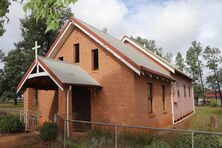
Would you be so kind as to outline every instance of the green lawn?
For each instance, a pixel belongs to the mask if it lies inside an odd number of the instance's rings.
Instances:
[[[203,107],[197,106],[196,109],[196,113],[189,118],[182,122],[177,124],[176,127],[176,128],[185,129],[199,130],[204,131],[211,131],[222,132],[222,107],[218,107],[202,106]],[[217,118],[217,128],[212,128],[211,125],[211,120],[210,120],[213,115],[214,117],[214,114]]]
[[[23,110],[23,102],[18,102],[18,105],[14,105],[14,102],[0,102],[0,110]]]

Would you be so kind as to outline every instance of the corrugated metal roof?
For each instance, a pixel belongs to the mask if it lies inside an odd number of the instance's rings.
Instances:
[[[83,85],[92,86],[96,86],[101,87],[101,85],[87,73],[78,65],[71,63],[69,63],[54,59],[41,57],[39,55],[39,59],[55,74],[62,83],[66,84]]]
[[[104,32],[82,21],[76,18],[75,19],[77,20],[89,29],[95,33],[116,49],[121,53],[123,54],[130,59],[135,63],[140,66],[146,67],[147,68],[153,71],[155,71],[164,75],[168,76],[169,77],[173,77],[170,74],[165,71],[155,64],[150,61],[144,56],[134,49],[128,45],[113,37],[107,33]]]

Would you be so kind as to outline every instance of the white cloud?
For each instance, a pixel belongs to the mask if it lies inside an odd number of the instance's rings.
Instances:
[[[0,37],[0,50],[1,50],[6,53],[11,50],[14,49],[14,43],[15,43],[21,40],[20,20],[18,19],[24,18],[25,13],[24,12],[22,6],[22,5],[17,2],[12,2],[12,3],[9,8],[10,12],[10,13],[7,14],[7,16],[9,19],[9,23],[5,23],[5,27],[6,31],[2,37]]]
[[[72,8],[74,15],[84,21],[100,29],[107,28],[109,33],[115,36],[115,37],[119,37],[123,35],[124,31],[123,24],[123,19],[127,14],[128,9],[127,8],[123,2],[119,0],[89,0],[79,0]]]
[[[222,20],[219,18],[222,13],[222,1],[218,0],[210,0],[212,1],[204,0],[177,0],[175,1],[167,1],[160,3],[149,3],[136,6],[138,7],[133,7],[134,14],[127,17],[124,22],[128,35],[139,35],[147,38],[156,40],[159,46],[163,47],[166,51],[175,53],[181,50],[183,54],[190,45],[191,41],[196,40],[200,41],[204,45],[211,44],[212,46],[216,46],[222,48]]]
[[[172,0],[165,1],[157,0],[159,1],[147,0],[96,0],[79,0],[75,5],[71,6],[76,17],[100,29],[107,28],[109,33],[119,39],[126,34],[135,36],[139,35],[146,38],[156,40],[158,45],[164,48],[165,51],[175,53],[179,51],[185,54],[185,50],[190,46],[191,41],[196,40],[200,41],[204,46],[209,45],[222,48],[222,21],[221,17],[222,11],[222,0]],[[6,52],[14,48],[13,43],[21,40],[21,35],[19,18],[24,17],[24,13],[20,4],[14,2],[10,7],[10,12],[8,15],[10,19],[10,23],[6,25],[7,32],[0,39],[0,49]]]

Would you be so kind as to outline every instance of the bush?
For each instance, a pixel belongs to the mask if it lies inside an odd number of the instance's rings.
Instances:
[[[202,147],[211,148],[218,148],[222,147],[222,142],[220,137],[216,135],[204,134],[194,134],[194,147],[197,148],[204,148]],[[191,135],[186,135],[182,136],[176,140],[175,145],[174,143],[173,148],[179,148],[183,147],[184,148],[188,148],[192,147]]]
[[[137,134],[128,132],[125,132],[123,135],[124,142],[125,140],[129,145],[136,146],[140,146],[138,145],[143,146],[150,145],[152,141],[153,137],[146,135],[142,134],[138,134],[137,132]]]
[[[148,148],[170,148],[170,145],[167,143],[163,141],[157,140],[156,140],[152,142],[151,145],[148,146]]]
[[[10,133],[23,132],[24,130],[24,126],[23,124],[20,120],[19,116],[11,115],[7,115],[3,117],[4,118],[0,120],[0,133]]]
[[[43,126],[41,127],[40,128],[40,137],[42,140],[48,142],[46,141],[51,141],[55,140],[58,136],[58,127],[56,123],[54,123],[44,122]]]
[[[110,133],[101,130],[103,129],[96,127],[94,128],[89,132],[90,144],[97,147],[108,144],[112,144],[113,142],[113,140],[111,138],[111,133]]]
[[[218,107],[217,100],[216,99],[212,99],[210,102],[210,106],[216,107],[217,105]]]

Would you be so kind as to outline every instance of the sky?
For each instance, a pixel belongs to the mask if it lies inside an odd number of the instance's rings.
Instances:
[[[158,46],[163,48],[164,52],[170,52],[174,54],[180,52],[184,55],[191,42],[195,40],[199,41],[204,46],[208,45],[222,49],[222,0],[80,0],[75,4],[70,6],[75,16],[76,17],[100,29],[107,28],[109,33],[120,40],[124,35],[133,36],[140,36],[144,38],[155,40]],[[14,1],[10,7],[10,11],[7,15],[10,19],[9,23],[5,24],[6,32],[0,39],[0,50],[6,53],[14,48],[14,43],[22,40],[20,28],[20,23],[19,19],[24,18],[26,14],[24,12],[21,4],[15,2]]]

